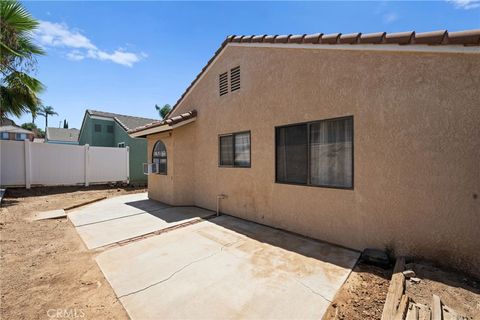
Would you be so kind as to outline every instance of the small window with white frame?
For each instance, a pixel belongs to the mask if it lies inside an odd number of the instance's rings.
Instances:
[[[125,142],[121,142],[119,143],[118,144],[118,148],[125,148]]]
[[[27,140],[27,135],[24,133],[17,133],[16,136],[16,140],[21,141],[25,140],[26,138]]]

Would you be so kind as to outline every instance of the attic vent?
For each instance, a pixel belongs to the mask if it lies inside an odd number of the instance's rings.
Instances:
[[[224,73],[219,75],[219,92],[220,96],[224,95],[228,93],[228,72],[226,72]]]
[[[231,91],[234,91],[240,89],[240,66],[238,66],[230,70],[230,79]]]

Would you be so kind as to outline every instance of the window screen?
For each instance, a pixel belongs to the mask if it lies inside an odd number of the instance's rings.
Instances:
[[[250,140],[250,132],[243,132],[239,133],[235,133],[231,134],[223,135],[219,137],[219,165],[222,166],[247,167],[250,167],[251,163],[250,154],[251,141]]]
[[[233,135],[229,135],[227,136],[221,136],[220,139],[220,165],[225,166],[232,166],[234,163],[233,139]]]
[[[1,138],[4,140],[8,140],[9,138],[9,133],[7,132],[2,132],[1,134]]]
[[[303,184],[328,187],[347,188],[353,188],[353,116],[344,118],[332,119],[276,128],[276,182]]]
[[[95,124],[94,128],[95,132],[101,132],[101,125],[99,124]]]
[[[353,136],[352,131],[352,118],[347,119],[322,121],[310,125],[310,181],[312,185],[352,188],[352,158],[353,154],[352,141]]]
[[[278,182],[295,183],[299,183],[306,184],[308,175],[307,170],[307,158],[308,154],[307,143],[307,127],[306,123],[301,125],[289,126],[276,129],[276,176]]]
[[[114,131],[114,129],[112,125],[108,125],[107,128],[107,132],[109,133],[113,133]]]
[[[250,164],[250,133],[239,133],[234,135],[235,139],[235,157],[234,164],[237,166],[249,166]]]

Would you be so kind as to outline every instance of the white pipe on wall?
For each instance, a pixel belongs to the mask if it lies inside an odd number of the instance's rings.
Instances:
[[[221,199],[225,199],[229,197],[228,196],[224,194],[219,194],[218,196],[217,194],[217,199],[216,214],[217,218],[219,216],[219,212],[220,202]]]

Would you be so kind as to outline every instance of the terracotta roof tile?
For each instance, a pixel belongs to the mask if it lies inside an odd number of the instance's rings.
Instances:
[[[241,42],[251,42],[251,41],[254,36],[244,36],[241,40]]]
[[[410,44],[413,37],[414,37],[415,33],[414,31],[408,31],[408,32],[388,33],[385,36],[385,42],[389,44]]]
[[[317,44],[322,36],[324,34],[322,33],[315,33],[317,34],[313,34],[305,35],[303,39],[304,43],[306,43]]]
[[[480,46],[480,29],[463,31],[449,32],[445,30],[420,33],[417,34],[413,31],[390,33],[381,32],[368,34],[354,33],[342,35],[341,33],[324,34],[320,33],[300,35],[280,35],[228,36],[221,45],[220,47],[192,83],[181,96],[167,116],[173,112],[193,85],[200,77],[223,49],[231,42],[236,43],[246,42],[259,43],[310,44],[314,45],[363,44],[370,44],[375,46],[388,44],[405,45],[449,45]],[[246,40],[242,41],[243,37]]]
[[[197,111],[195,110],[191,110],[190,112],[184,113],[174,117],[156,121],[147,124],[130,130],[129,129],[128,133],[133,133],[153,128],[158,127],[163,125],[167,125],[171,126],[178,123],[191,119],[197,116]]]
[[[319,43],[324,44],[337,44],[337,42],[341,34],[342,33],[335,33],[331,34],[323,35],[320,39]]]
[[[275,37],[276,39],[277,35],[268,35],[264,37],[264,43],[274,43],[275,41]]]
[[[447,34],[447,30],[439,30],[441,31],[436,31],[420,33],[416,33],[414,37],[414,44],[422,44],[437,45],[442,44],[442,43],[444,39]]]
[[[474,45],[479,45],[480,43],[480,29],[476,29],[478,30],[472,30],[453,32],[449,32],[448,35],[448,43],[453,44]]]
[[[338,41],[338,43],[343,44],[356,44],[361,34],[362,33],[353,33],[349,34],[344,34],[340,35],[340,37]]]
[[[288,43],[288,38],[289,40],[290,35],[280,35],[275,38],[275,43]]]
[[[255,36],[253,37],[251,42],[257,43],[259,42],[263,42],[266,35],[257,35],[259,36]]]
[[[303,43],[303,40],[305,36],[305,34],[301,35],[291,35],[289,39],[288,38],[288,43]]]
[[[378,32],[377,33],[361,34],[360,36],[359,43],[364,44],[378,44],[383,42],[386,32]]]

